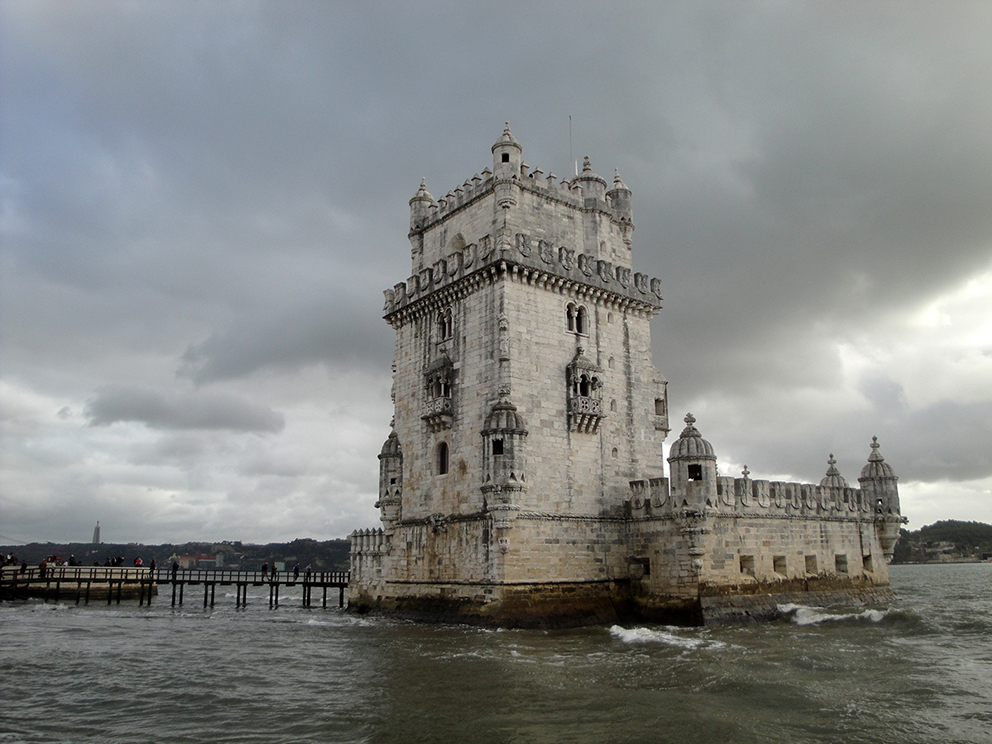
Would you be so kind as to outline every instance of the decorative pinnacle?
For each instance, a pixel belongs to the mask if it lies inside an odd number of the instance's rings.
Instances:
[[[583,161],[583,169],[582,167],[583,172],[591,171],[591,164],[590,160],[588,156],[584,156]]]
[[[748,469],[747,465],[745,464],[743,469],[742,472],[742,476],[743,474],[745,480],[747,479],[750,474],[750,472]]]
[[[695,417],[691,413],[687,413],[686,417],[684,418],[684,422],[688,425],[693,425],[696,421]]]
[[[872,451],[869,456],[868,460],[874,462],[880,462],[884,461],[884,457],[880,454],[879,449],[880,445],[879,445],[877,440],[877,436],[872,436],[872,442],[871,447]]]

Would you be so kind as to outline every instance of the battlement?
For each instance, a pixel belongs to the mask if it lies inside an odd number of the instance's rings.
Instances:
[[[569,289],[585,295],[593,294],[622,304],[627,303],[654,315],[661,307],[661,280],[594,256],[523,233],[516,233],[511,244],[509,236],[499,239],[492,235],[484,235],[480,240],[437,260],[404,281],[384,291],[383,313],[386,318],[435,292],[494,266],[501,271],[506,270],[532,281],[542,281],[562,291]]]
[[[588,158],[584,159],[582,172],[570,180],[558,181],[553,172],[545,176],[542,168],[532,168],[522,160],[522,148],[509,131],[508,125],[493,148],[493,164],[436,200],[427,190],[425,178],[410,201],[410,238],[413,269],[415,275],[473,243],[481,247],[484,236],[490,236],[494,246],[516,234],[532,235],[535,240],[545,240],[557,247],[565,245],[576,253],[630,268],[633,225],[630,191],[616,172],[612,185],[594,172]]]
[[[859,488],[817,485],[806,483],[759,480],[721,476],[717,478],[716,499],[704,498],[701,503],[692,491],[696,483],[690,481],[688,493],[673,492],[668,478],[630,481],[631,497],[628,502],[629,513],[634,518],[671,517],[686,508],[695,507],[707,514],[731,516],[776,516],[809,519],[841,519],[860,520],[899,515],[879,505],[873,496]]]
[[[522,189],[543,197],[557,201],[576,210],[597,210],[617,219],[624,219],[624,208],[612,200],[607,200],[604,180],[604,190],[596,189],[595,184],[583,186],[589,182],[577,178],[560,180],[553,172],[544,177],[544,171],[539,167],[532,170],[528,164],[522,162],[519,174],[515,174],[509,179]],[[425,214],[411,227],[411,232],[423,232],[479,199],[493,195],[497,181],[488,167],[435,200],[426,190],[426,179],[422,183],[423,194],[430,200],[418,209],[426,209]],[[414,198],[421,195],[419,190]]]

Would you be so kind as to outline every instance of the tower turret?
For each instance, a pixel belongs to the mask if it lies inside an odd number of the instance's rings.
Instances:
[[[591,163],[589,157],[584,157],[582,172],[572,180],[572,187],[581,189],[582,196],[585,200],[594,199],[601,201],[605,201],[606,197],[606,181],[592,170]]]
[[[492,147],[493,159],[493,175],[497,178],[509,178],[513,176],[519,176],[522,159],[522,146],[511,133],[509,122],[506,122],[503,133]]]
[[[516,408],[505,396],[501,396],[486,418],[481,434],[483,438],[483,484],[481,489],[485,497],[487,511],[493,515],[494,525],[497,529],[508,527],[520,509],[521,496],[527,489],[525,470],[524,441],[528,434],[525,421]]]
[[[412,246],[412,257],[415,265],[423,254],[423,229],[430,216],[432,207],[436,207],[436,203],[433,197],[426,189],[426,179],[422,179],[419,189],[409,201],[410,209],[410,231],[408,235]]]
[[[402,481],[403,457],[399,439],[395,429],[392,429],[378,456],[380,463],[379,492],[379,499],[375,505],[380,511],[380,519],[383,524],[384,531],[388,539],[396,522],[400,519],[402,496]]]
[[[716,458],[711,444],[703,438],[694,425],[696,418],[689,412],[684,419],[686,426],[679,438],[672,445],[668,459],[671,475],[673,506],[702,510],[717,503],[717,485]]]
[[[430,214],[431,207],[435,202],[434,198],[426,189],[426,179],[422,179],[420,186],[414,196],[410,199],[409,203],[411,211],[410,218],[410,233],[420,230],[423,226]]]
[[[868,462],[862,469],[859,481],[863,493],[869,497],[874,507],[876,529],[886,561],[890,562],[893,556],[895,545],[899,538],[899,529],[907,520],[901,516],[897,484],[898,478],[889,464],[885,462],[880,452],[877,437],[873,436]]]
[[[631,192],[620,178],[618,169],[615,169],[615,178],[610,190],[606,192],[605,197],[611,208],[617,221],[621,227],[624,242],[629,248],[632,242],[632,234],[634,227],[632,220]]]

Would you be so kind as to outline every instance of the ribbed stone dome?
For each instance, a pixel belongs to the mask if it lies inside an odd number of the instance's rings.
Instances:
[[[411,205],[416,202],[424,202],[429,205],[434,202],[434,197],[426,190],[426,179],[422,179],[420,186],[414,196],[410,200]]]
[[[493,432],[509,432],[527,434],[524,417],[518,413],[516,407],[502,396],[499,401],[494,405],[486,419],[482,434]]]
[[[862,469],[860,478],[896,478],[893,470],[890,465],[884,462],[884,458],[879,451],[879,445],[877,441],[877,437],[873,436],[871,445],[872,451],[868,458],[868,462]]]
[[[687,425],[680,435],[679,439],[674,442],[670,450],[669,460],[680,459],[716,459],[712,446],[707,440],[703,439],[699,431],[694,426],[696,418],[689,412],[684,419]]]
[[[820,486],[831,487],[841,487],[845,488],[849,486],[848,483],[835,466],[836,462],[832,453],[830,453],[828,461],[828,469],[825,476],[820,482]]]
[[[491,149],[495,152],[497,148],[508,145],[513,146],[522,151],[521,145],[511,133],[509,122],[507,121],[503,132],[499,139],[494,144]]]
[[[389,456],[402,456],[402,453],[398,436],[395,430],[392,430],[383,445],[380,453],[380,457]]]

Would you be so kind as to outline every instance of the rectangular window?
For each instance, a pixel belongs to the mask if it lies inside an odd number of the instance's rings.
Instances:
[[[873,560],[871,555],[863,555],[863,570],[869,573],[873,572]]]
[[[493,455],[504,455],[504,443],[502,439],[493,439],[492,445]]]
[[[807,555],[805,558],[805,570],[807,574],[813,575],[817,574],[817,561],[816,556],[811,555]]]
[[[665,416],[665,402],[663,398],[656,398],[654,402],[655,406],[655,415],[661,416]]]
[[[784,576],[787,575],[787,564],[785,556],[773,556],[773,568],[774,572]]]
[[[687,467],[687,478],[691,481],[698,481],[703,479],[702,466],[698,464],[689,464]]]
[[[740,558],[740,572],[743,574],[749,575],[753,577],[755,574],[755,563],[754,556],[748,555],[742,555]]]
[[[846,554],[837,554],[835,557],[835,570],[838,575],[848,575],[848,562]]]

